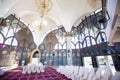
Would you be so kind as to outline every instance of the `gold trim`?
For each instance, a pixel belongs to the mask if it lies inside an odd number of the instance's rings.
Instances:
[[[39,57],[41,62],[42,57],[41,52],[42,51],[40,51],[37,49],[36,49],[32,51],[30,55],[30,63],[32,63],[33,54],[37,51],[38,51],[40,56]]]
[[[41,16],[42,17],[49,12],[52,7],[52,1],[50,0],[35,0],[35,3],[39,13]]]

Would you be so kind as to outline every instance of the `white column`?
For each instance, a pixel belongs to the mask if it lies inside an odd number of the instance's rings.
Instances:
[[[67,65],[72,65],[72,53],[71,42],[68,38],[67,40]]]

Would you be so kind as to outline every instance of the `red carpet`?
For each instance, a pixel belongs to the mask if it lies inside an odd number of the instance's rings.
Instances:
[[[68,78],[62,74],[58,73],[56,70],[51,67],[46,67],[45,70],[45,72],[39,73],[24,74],[22,74],[22,68],[18,68],[7,71],[6,71],[4,75],[0,77],[0,80],[72,80]]]

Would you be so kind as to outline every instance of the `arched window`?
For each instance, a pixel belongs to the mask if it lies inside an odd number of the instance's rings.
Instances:
[[[92,45],[96,45],[96,43],[94,39],[92,37],[91,41],[92,39]]]
[[[87,43],[84,39],[83,44],[83,48],[88,46],[86,46]]]
[[[82,44],[79,40],[76,44],[76,49],[82,48]]]
[[[0,43],[3,43],[4,41],[4,36],[1,32],[0,34]]]
[[[73,37],[72,36],[71,42],[73,42],[73,44],[77,43],[78,41],[78,35],[77,35]]]
[[[64,42],[63,47],[63,49],[67,49],[67,44],[68,43]]]
[[[13,47],[13,45],[16,46],[17,46],[18,43],[15,37],[11,36],[12,37],[8,37],[5,42],[5,44],[10,45],[12,45]]]
[[[90,37],[86,37],[87,46],[91,46],[90,39]]]
[[[83,42],[83,41],[85,37],[85,36],[82,32],[79,36],[79,41],[82,42]]]
[[[96,38],[97,38],[97,43],[107,42],[107,38],[105,33],[104,32],[100,32],[100,34],[99,32]]]
[[[66,41],[65,37],[63,37],[61,36],[58,41],[61,45],[62,44]]]
[[[75,49],[75,43],[71,41],[71,48],[74,49]]]
[[[54,48],[55,49],[62,49],[62,45],[59,43],[57,43]]]
[[[11,27],[10,29],[7,27],[4,28],[4,30],[3,28],[1,32],[5,34],[3,35],[7,38],[14,35],[14,33]]]

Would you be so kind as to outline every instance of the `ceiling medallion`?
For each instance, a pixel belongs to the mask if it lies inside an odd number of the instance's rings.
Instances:
[[[65,37],[67,40],[71,40],[72,36],[71,32],[66,32]]]

